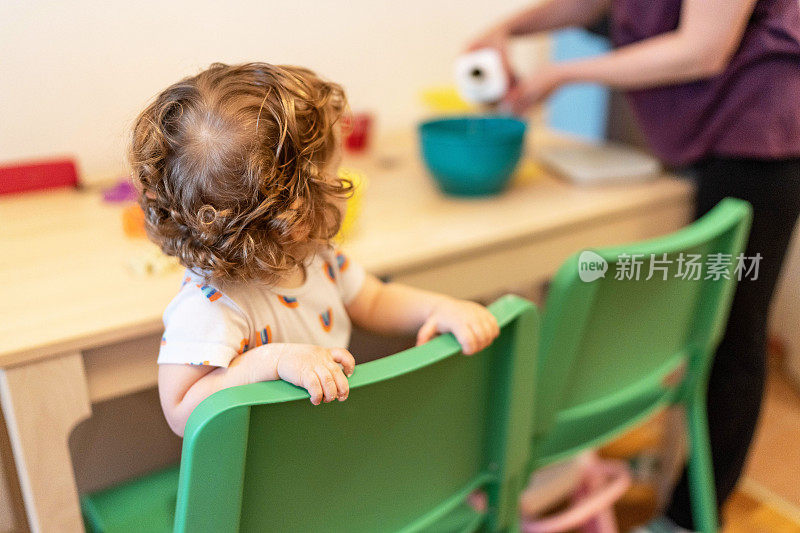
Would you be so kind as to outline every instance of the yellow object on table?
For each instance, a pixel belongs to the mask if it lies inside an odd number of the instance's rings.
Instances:
[[[155,244],[149,244],[145,250],[130,257],[127,263],[130,272],[137,277],[144,277],[158,275],[165,275],[182,268],[177,258],[164,254]]]
[[[528,184],[537,181],[546,175],[544,169],[535,161],[526,156],[520,162],[512,178],[512,184]]]
[[[340,179],[345,179],[351,181],[353,185],[353,194],[349,197],[347,201],[345,214],[340,229],[334,240],[339,243],[343,242],[353,235],[357,228],[356,224],[361,212],[363,194],[366,187],[366,178],[364,174],[359,171],[352,168],[344,167],[340,167],[338,174]]]
[[[477,111],[476,107],[462,99],[455,87],[451,86],[446,86],[442,87],[435,87],[426,89],[421,92],[421,98],[424,104],[433,112],[444,114],[473,113]]]

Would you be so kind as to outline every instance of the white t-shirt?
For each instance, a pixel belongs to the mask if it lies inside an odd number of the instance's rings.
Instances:
[[[301,343],[321,346],[346,348],[349,343],[352,326],[345,307],[361,290],[365,277],[364,269],[342,253],[327,246],[305,262],[306,278],[302,286],[295,288],[280,288],[257,282],[225,284],[224,289],[204,282],[203,277],[188,269],[180,291],[167,307],[163,316],[165,328],[158,359],[158,364],[189,364],[227,367],[234,357],[252,348],[268,343]]]

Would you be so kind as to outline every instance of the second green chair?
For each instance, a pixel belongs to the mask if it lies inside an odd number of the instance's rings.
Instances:
[[[727,198],[701,219],[676,233],[657,239],[575,255],[565,262],[552,282],[543,317],[534,406],[534,433],[531,470],[575,455],[581,451],[604,444],[663,407],[675,404],[686,409],[690,438],[689,477],[695,527],[704,533],[716,531],[718,524],[706,415],[706,386],[712,358],[724,332],[737,277],[736,268],[738,256],[743,253],[751,220],[751,207],[744,201]]]

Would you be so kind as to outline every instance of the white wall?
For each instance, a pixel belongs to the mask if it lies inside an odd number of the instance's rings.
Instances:
[[[422,88],[451,82],[452,60],[467,40],[500,17],[532,1],[510,0],[505,2],[479,1],[409,0],[397,3],[373,0],[329,1],[298,0],[281,2],[247,0],[219,3],[208,0],[127,0],[87,1],[0,0],[0,162],[56,154],[75,154],[87,182],[112,178],[124,171],[125,131],[135,116],[153,95],[179,78],[194,73],[212,61],[239,62],[254,60],[305,65],[346,87],[353,108],[375,110],[382,130],[412,125],[421,111],[417,95]],[[542,54],[541,42],[518,49],[515,56],[528,65]]]

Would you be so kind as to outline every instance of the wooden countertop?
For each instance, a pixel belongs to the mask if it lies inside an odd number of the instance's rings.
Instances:
[[[145,254],[153,246],[144,241],[125,238],[121,225],[121,206],[103,203],[97,191],[60,190],[0,198],[0,279],[3,283],[5,304],[0,312],[0,366],[9,366],[63,351],[83,349],[160,331],[162,310],[178,290],[182,271],[147,277],[134,275],[128,265],[131,258]],[[480,249],[554,231],[567,231],[572,227],[670,202],[690,201],[694,190],[689,182],[666,176],[647,183],[586,188],[574,186],[540,171],[519,180],[503,195],[486,199],[454,199],[443,196],[435,188],[418,159],[414,138],[407,134],[384,140],[367,156],[349,158],[345,164],[365,172],[368,179],[358,231],[343,247],[370,271],[378,275],[399,274]],[[542,134],[531,137],[534,144],[571,142]]]

